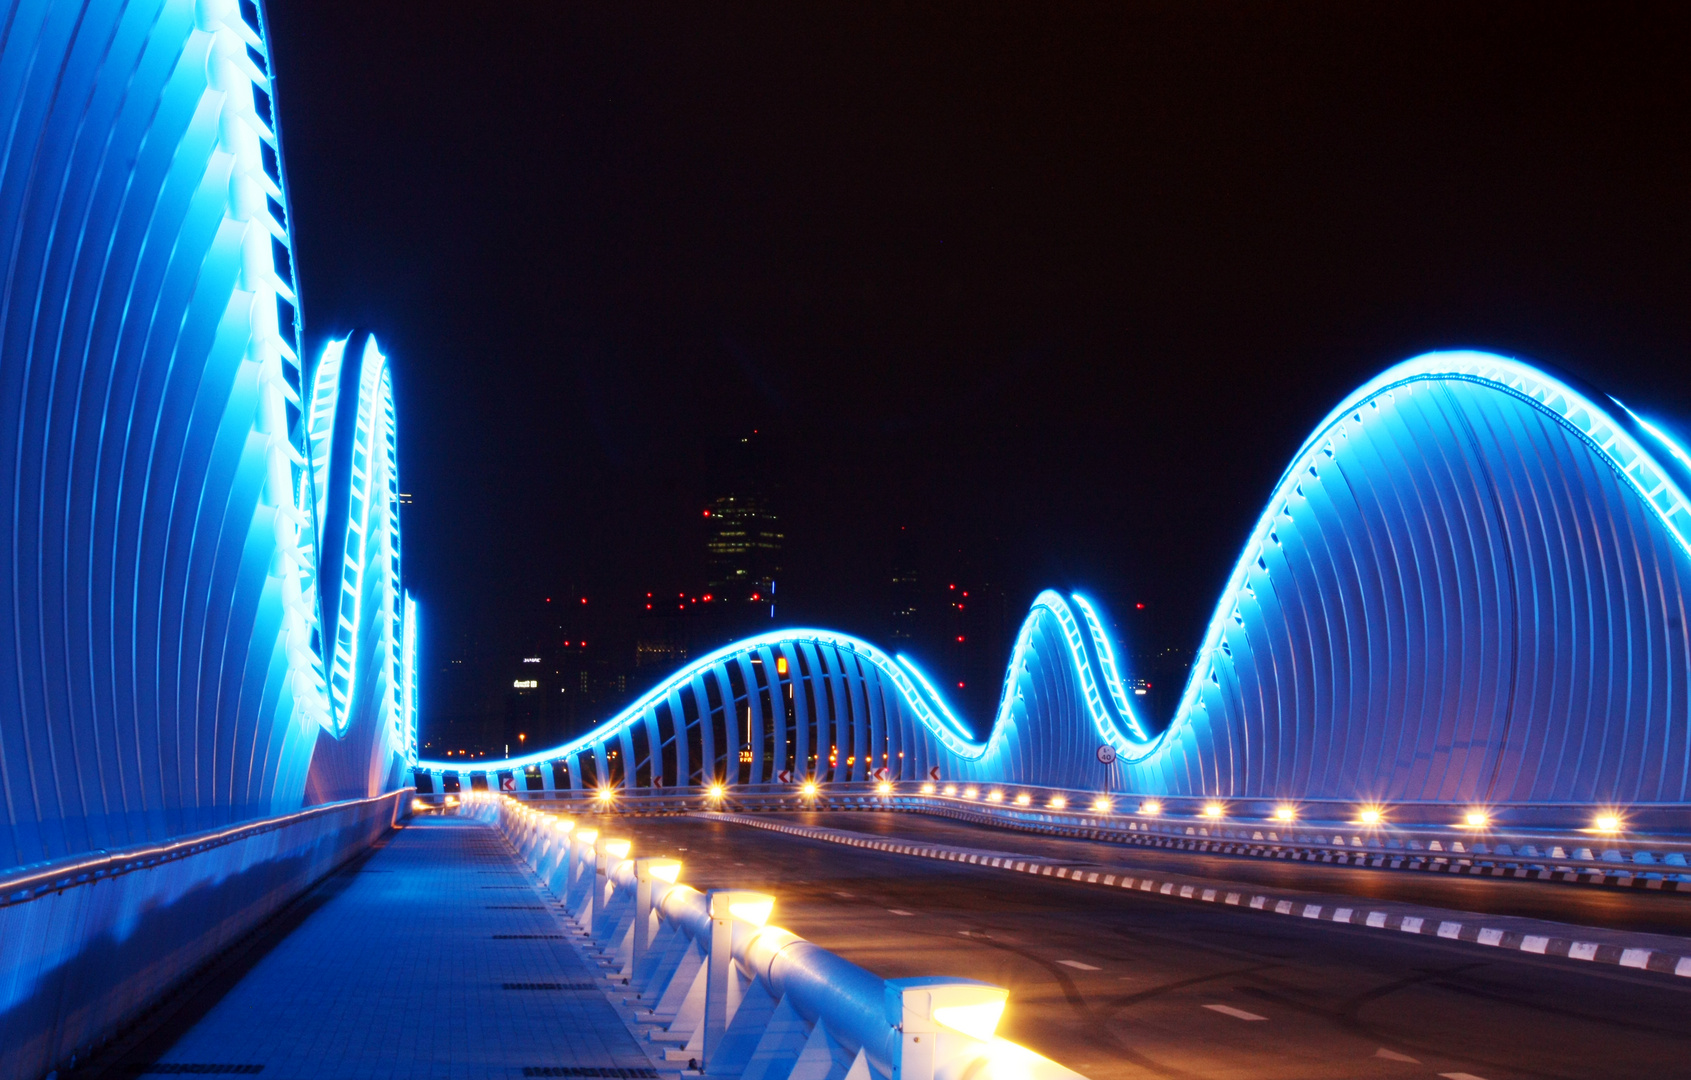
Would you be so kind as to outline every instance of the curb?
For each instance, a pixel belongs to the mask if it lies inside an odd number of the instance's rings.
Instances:
[[[1405,870],[1563,883],[1617,889],[1691,893],[1691,880],[1678,880],[1672,865],[1651,871],[1584,868],[1574,870],[1522,864],[1534,862],[1531,856],[1501,856],[1491,852],[1424,853],[1335,850],[1333,846],[1286,840],[1198,839],[1196,826],[1188,826],[1186,837],[1157,832],[1115,828],[1092,828],[1020,821],[949,806],[912,808],[913,812],[1038,835],[1051,835],[1136,846],[1379,869]]]
[[[1075,882],[1152,893],[1158,895],[1393,932],[1413,934],[1553,957],[1619,966],[1691,978],[1691,955],[1650,947],[1634,947],[1483,925],[1470,917],[1463,921],[1368,908],[1348,899],[1344,904],[1316,903],[1238,888],[1084,870],[1037,859],[936,845],[920,845],[875,839],[832,829],[781,824],[746,815],[716,813],[701,816],[814,840],[943,861],[968,863]]]

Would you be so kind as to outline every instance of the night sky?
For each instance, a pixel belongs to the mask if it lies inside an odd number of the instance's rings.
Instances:
[[[960,571],[1003,588],[1014,620],[1041,586],[1089,588],[1112,604],[1152,603],[1160,638],[1191,648],[1278,473],[1313,425],[1347,392],[1386,365],[1430,348],[1482,347],[1564,367],[1657,418],[1691,418],[1691,26],[1683,5],[1135,3],[923,6],[360,2],[268,4],[309,351],[354,326],[373,328],[395,362],[406,511],[405,575],[425,609],[425,656],[452,641],[501,641],[537,596],[573,589],[615,605],[704,580],[700,510],[722,487],[727,449],[754,428],[766,438],[786,532],[787,617],[883,638],[896,531],[912,530],[929,579]]]

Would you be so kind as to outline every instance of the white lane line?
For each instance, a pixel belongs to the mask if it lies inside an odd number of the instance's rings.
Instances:
[[[1222,1004],[1205,1004],[1203,1008],[1246,1021],[1264,1021],[1268,1018],[1263,1016]]]
[[[843,898],[854,898],[855,894],[850,892],[838,891],[834,894]]]
[[[1074,960],[1060,960],[1056,963],[1079,970],[1092,971],[1101,970],[1097,966]]]
[[[901,916],[914,916],[913,912],[900,909],[889,908],[888,911],[893,914]]]
[[[1470,1073],[1462,1072],[1449,1072],[1438,1074],[1445,1080],[1485,1080],[1485,1078]]]
[[[1377,1050],[1374,1056],[1379,1059],[1408,1063],[1421,1064],[1419,1060],[1404,1054],[1399,1053],[1382,1047]]]

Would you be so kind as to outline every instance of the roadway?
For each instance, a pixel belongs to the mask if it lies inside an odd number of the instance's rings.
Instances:
[[[701,819],[627,818],[611,827],[634,836],[639,854],[672,854],[684,860],[683,880],[701,889],[730,886],[765,889],[778,898],[774,921],[886,977],[944,974],[976,978],[1008,987],[1012,999],[1000,1032],[1098,1080],[1148,1076],[1306,1080],[1451,1076],[1484,1078],[1691,1075],[1691,1044],[1683,1019],[1691,1013],[1691,980],[1296,919],[825,843]],[[1686,899],[1526,883],[1484,881],[1159,851],[1019,834],[905,814],[821,813],[795,816],[813,824],[881,835],[1129,866],[1543,918],[1593,912],[1607,924],[1684,934]]]
[[[983,848],[1065,860],[1072,865],[1094,865],[1199,876],[1254,886],[1418,904],[1489,914],[1541,919],[1588,926],[1691,937],[1691,895],[1565,883],[1472,877],[1419,870],[1390,870],[1233,855],[1201,853],[1044,836],[917,814],[837,811],[784,815],[784,819],[889,838],[900,837],[927,843]]]

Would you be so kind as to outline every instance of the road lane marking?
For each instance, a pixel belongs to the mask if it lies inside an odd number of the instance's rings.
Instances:
[[[1462,1072],[1450,1072],[1438,1074],[1445,1080],[1485,1080],[1485,1078],[1470,1073]]]
[[[1060,960],[1056,963],[1080,970],[1093,971],[1101,970],[1099,967],[1082,962],[1073,960]]]
[[[854,898],[855,894],[848,892],[840,891],[836,891],[835,895],[844,898]]]
[[[1246,1021],[1267,1021],[1266,1017],[1222,1004],[1205,1004],[1203,1008]]]
[[[901,916],[914,916],[913,912],[900,909],[889,908],[888,911],[893,914]]]
[[[1418,1064],[1422,1063],[1417,1059],[1385,1048],[1381,1048],[1376,1051],[1375,1057],[1379,1059],[1401,1062]]]

